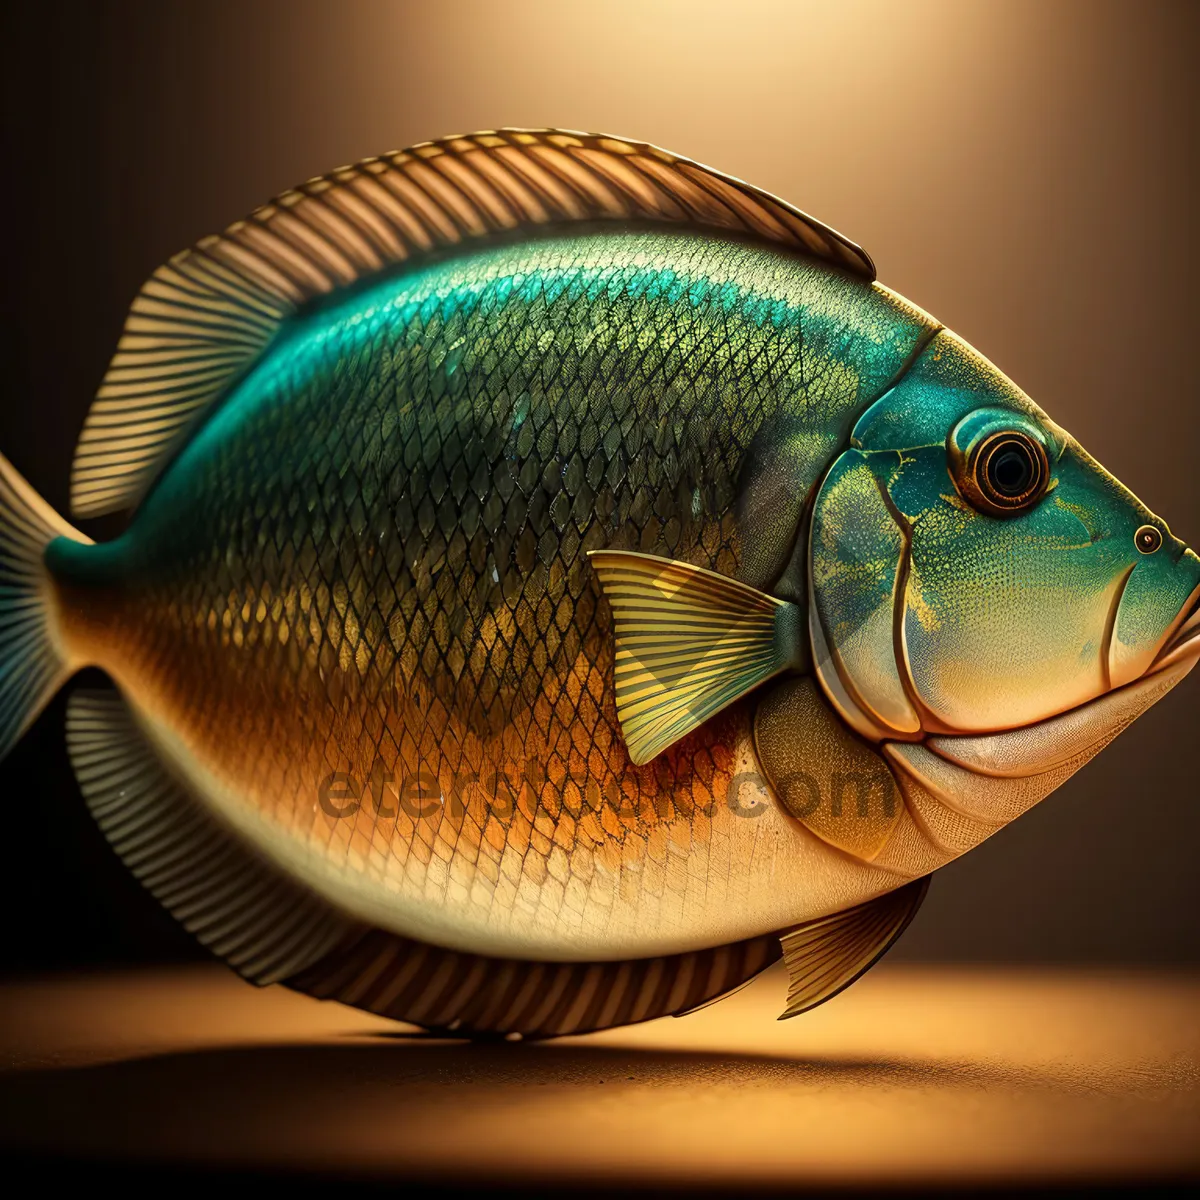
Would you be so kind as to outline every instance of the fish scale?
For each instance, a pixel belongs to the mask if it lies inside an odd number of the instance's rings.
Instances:
[[[728,871],[721,854],[730,771],[729,722],[749,719],[739,711],[688,736],[650,768],[625,761],[611,689],[611,623],[585,552],[619,545],[736,575],[740,551],[732,508],[748,445],[803,385],[813,407],[822,402],[818,353],[802,386],[804,324],[860,320],[827,279],[769,251],[697,237],[649,232],[544,242],[430,270],[309,318],[245,378],[149,494],[124,541],[139,548],[136,570],[112,558],[126,601],[90,632],[113,676],[186,736],[187,749],[273,822],[340,870],[429,901],[485,909],[483,919],[535,926],[552,919],[603,934],[605,914],[618,902],[632,912],[646,896],[675,927],[695,920],[697,873],[668,869],[670,844]],[[909,353],[921,325],[881,299],[873,372],[859,392],[834,394],[827,402],[832,424],[864,406]],[[388,792],[346,818],[330,819],[316,800],[330,776],[367,782],[381,759],[386,780],[417,781],[442,804],[420,799],[416,818]],[[511,782],[517,803],[497,806],[493,776]]]

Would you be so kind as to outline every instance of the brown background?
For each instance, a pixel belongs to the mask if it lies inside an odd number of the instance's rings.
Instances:
[[[441,135],[510,123],[599,130],[655,141],[780,193],[866,246],[885,281],[977,345],[1192,543],[1200,542],[1196,373],[1197,4],[1021,0],[726,4],[641,0],[604,4],[254,0],[242,3],[42,3],[6,7],[2,34],[8,218],[4,257],[4,387],[0,448],[64,512],[73,443],[136,287],[164,258],[288,186],[347,161]],[[1190,680],[1041,807],[941,874],[896,956],[937,960],[1200,962],[1195,679]],[[123,872],[90,825],[64,760],[60,698],[0,771],[0,970],[194,955],[189,942]]]

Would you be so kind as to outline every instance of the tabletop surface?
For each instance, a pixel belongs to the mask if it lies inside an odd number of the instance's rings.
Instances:
[[[273,988],[258,990],[216,966],[62,977],[0,984],[0,1150],[26,1158],[381,1178],[509,1184],[847,1186],[1023,1183],[1172,1182],[1200,1177],[1200,975],[894,966],[885,963],[832,1002],[801,1018],[779,1023],[785,980],[777,967],[734,996],[684,1018],[551,1042],[515,1045],[437,1040],[367,1014]]]

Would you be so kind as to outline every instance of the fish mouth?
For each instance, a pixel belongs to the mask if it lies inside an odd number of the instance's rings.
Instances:
[[[1097,753],[1190,673],[1200,655],[1200,642],[1193,627],[1190,637],[1177,637],[1149,670],[1134,681],[1067,711],[1023,727],[991,733],[929,736],[923,744],[938,756],[980,775],[1005,778],[1022,778],[1040,775],[1073,761],[1079,766]]]
[[[1145,673],[1150,675],[1176,665],[1190,658],[1194,661],[1200,654],[1200,586],[1197,586],[1183,607],[1172,628],[1168,632],[1163,646]]]
[[[1200,586],[1195,588],[1165,636],[1161,650],[1146,671],[1134,680],[1072,709],[1024,727],[988,733],[928,736],[925,746],[940,757],[980,775],[1004,778],[1021,778],[1039,775],[1073,761],[1081,766],[1189,674],[1200,658]]]
[[[1196,587],[1163,637],[1162,646],[1148,668],[1140,676],[1074,708],[1026,726],[974,734],[935,733],[925,739],[924,746],[939,757],[979,775],[1001,778],[1025,778],[1037,776],[1072,762],[1079,765],[1091,758],[1185,677],[1200,660],[1200,586]]]

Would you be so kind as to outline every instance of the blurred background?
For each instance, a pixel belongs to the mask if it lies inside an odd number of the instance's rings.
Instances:
[[[885,281],[980,348],[1193,545],[1200,543],[1200,406],[1196,405],[1198,48],[1200,6],[1187,0],[924,0],[540,2],[353,0],[178,0],[4,6],[4,145],[10,212],[4,256],[0,449],[64,513],[74,440],[138,286],[167,257],[292,184],[346,162],[442,135],[504,125],[554,125],[650,140],[777,192],[866,247]],[[1197,679],[1191,679],[1042,805],[940,874],[895,958],[940,961],[1196,964],[1200,959],[1200,908],[1195,863],[1200,831],[1196,760]],[[88,818],[65,760],[61,696],[0,769],[0,973],[203,957],[118,863]],[[120,526],[96,523],[84,528],[98,538]]]

